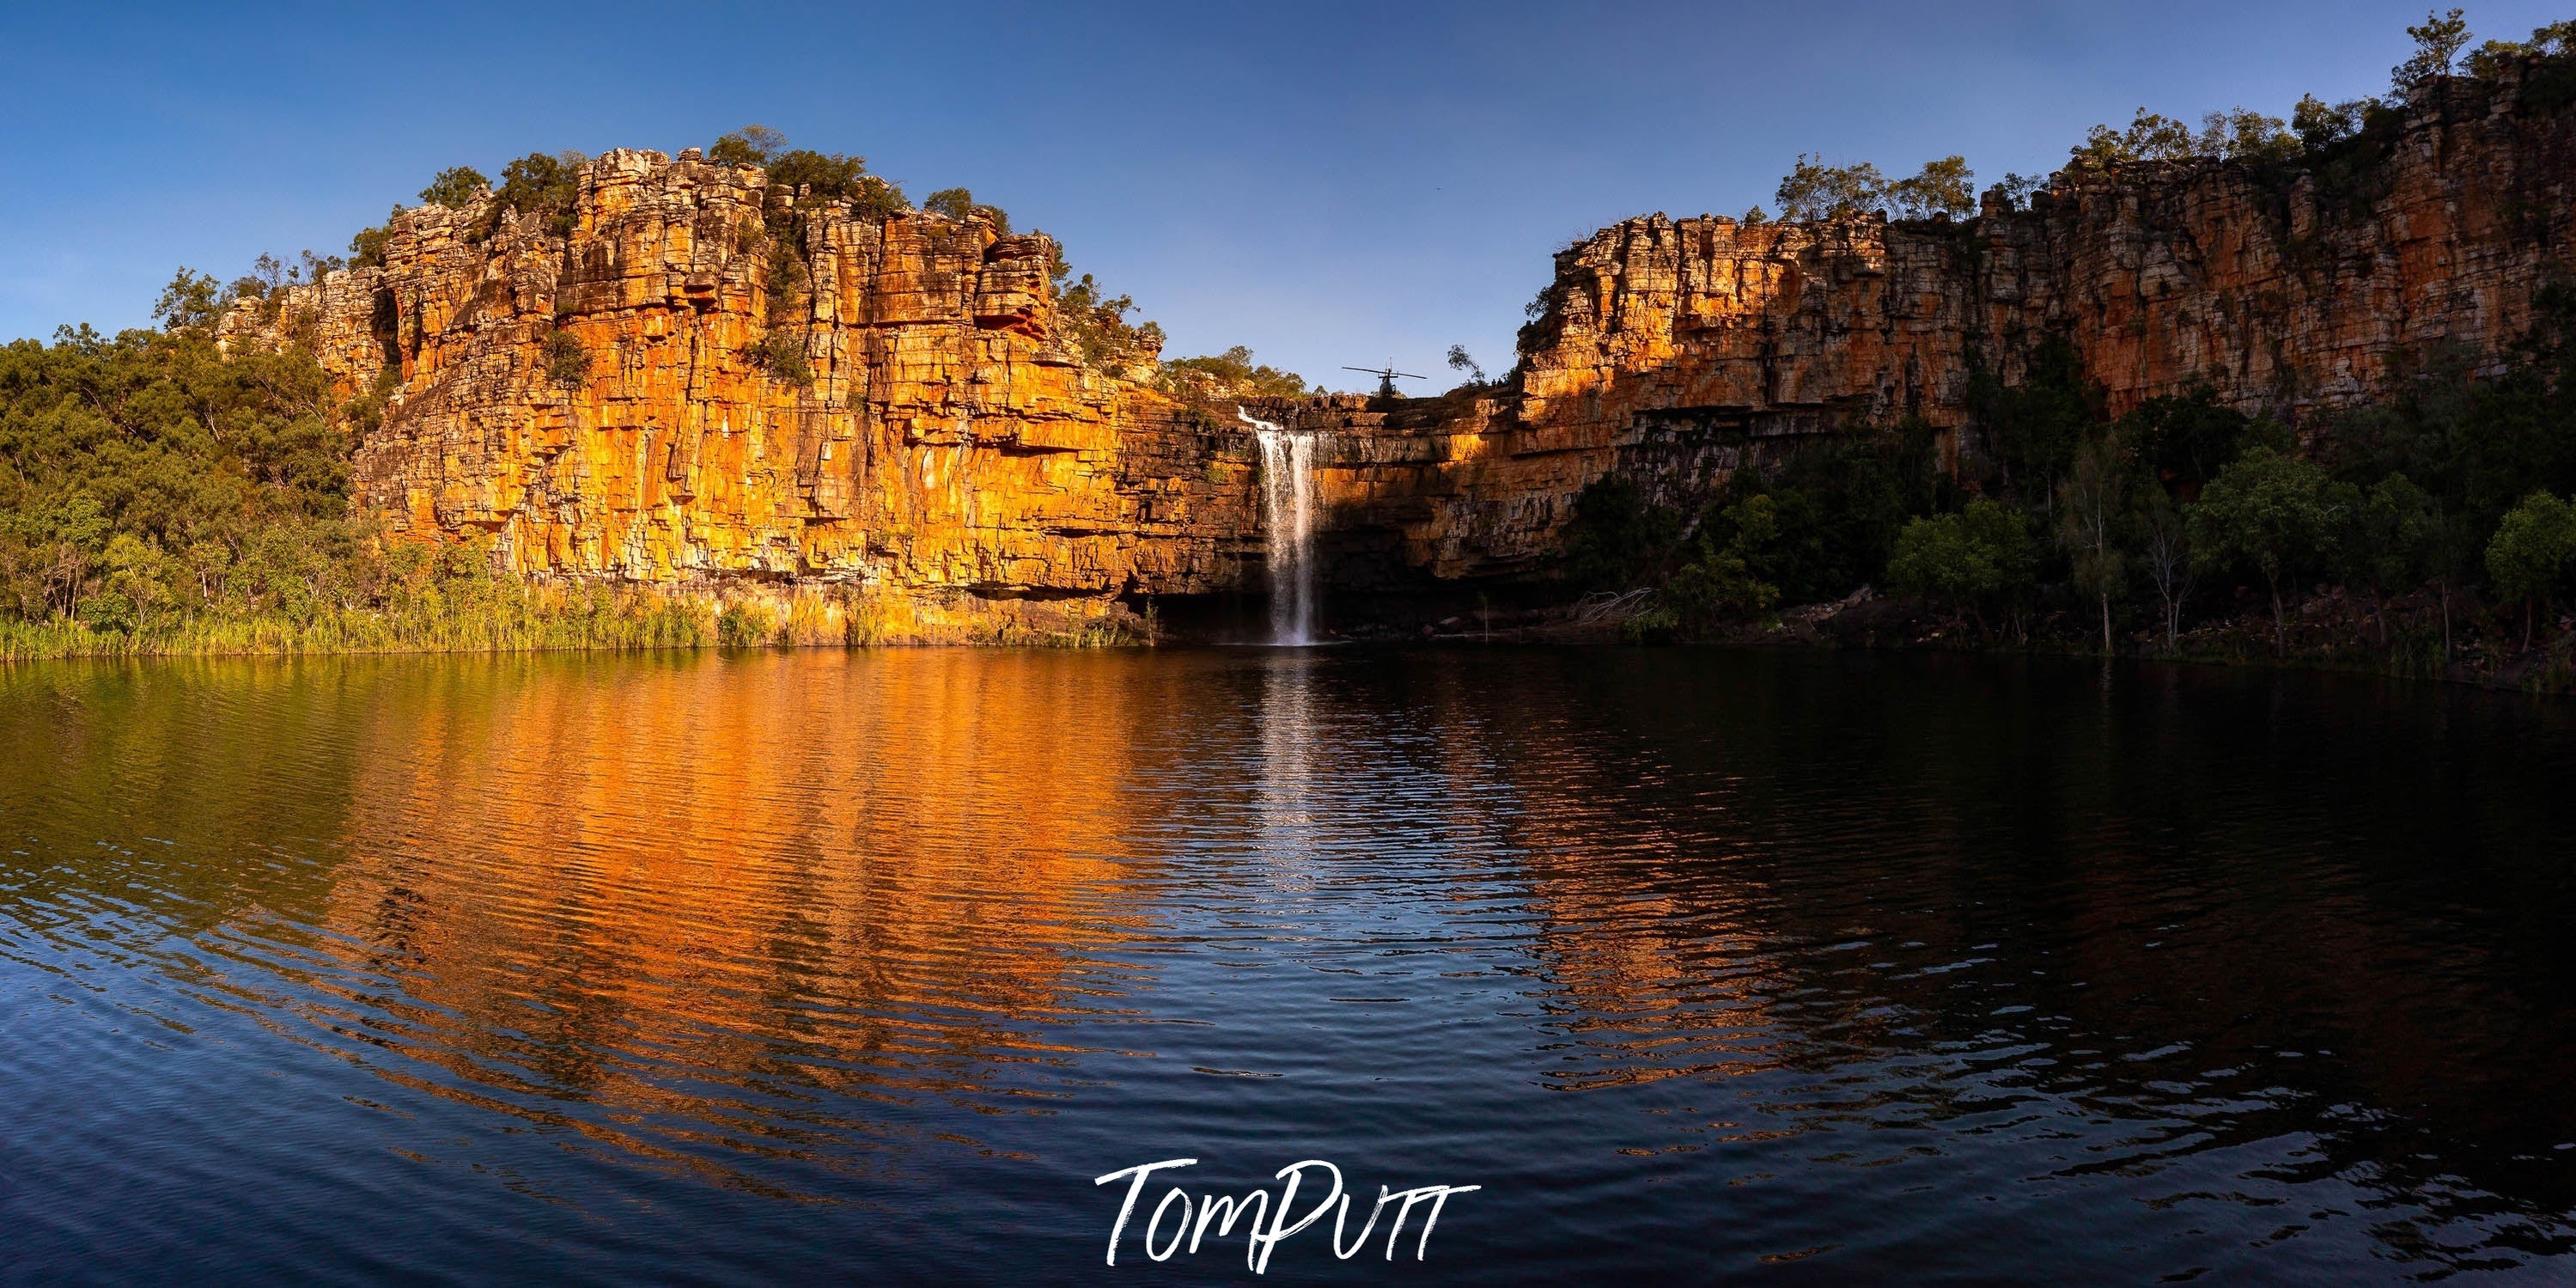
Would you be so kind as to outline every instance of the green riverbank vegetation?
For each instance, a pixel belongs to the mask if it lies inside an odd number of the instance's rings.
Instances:
[[[776,644],[865,644],[921,640],[1089,645],[1139,642],[1152,626],[1117,620],[945,620],[937,609],[852,585],[713,589],[529,581],[495,570],[489,544],[394,539],[352,505],[350,458],[359,434],[381,421],[381,390],[342,403],[308,350],[219,352],[212,335],[222,292],[211,279],[182,271],[158,301],[162,328],[102,335],[87,326],[60,329],[51,344],[23,339],[0,347],[0,660],[92,655],[617,649]]]
[[[1976,376],[1953,470],[1935,468],[1935,432],[1918,421],[1893,424],[1734,478],[1718,497],[1688,513],[1653,503],[1628,482],[1605,478],[1579,497],[1564,568],[1577,586],[1620,594],[1632,636],[1656,639],[1784,639],[2042,648],[2214,660],[2291,661],[2566,689],[2576,681],[2576,405],[2576,289],[2563,282],[2540,293],[2533,331],[2497,366],[2461,348],[2412,352],[2371,405],[2310,415],[2296,428],[2226,407],[2206,388],[2154,400],[2110,418],[2066,339],[2040,340],[2020,386]],[[2415,53],[2393,70],[2390,95],[2333,105],[2305,97],[2286,121],[2242,108],[2207,115],[2200,130],[2143,109],[2124,131],[2097,125],[2070,153],[2075,169],[2212,156],[2336,191],[2359,187],[2403,134],[2402,101],[2432,78],[2457,75],[2490,87],[2513,78],[2525,101],[2553,111],[2576,101],[2576,21],[2472,48],[2465,18],[2456,9],[2406,29]],[[1909,180],[1885,181],[1874,165],[1832,166],[1802,155],[1776,196],[1783,210],[1804,218],[1874,212],[1896,219],[1964,215],[1965,163],[1948,157]],[[2014,175],[1993,194],[2009,209],[2039,183]]]
[[[361,436],[380,425],[388,386],[342,401],[311,353],[293,341],[273,352],[219,350],[215,322],[237,300],[259,301],[274,319],[289,289],[342,267],[380,265],[388,231],[380,226],[356,234],[345,257],[305,254],[293,265],[262,255],[252,272],[228,284],[182,269],[155,305],[159,327],[105,335],[85,325],[0,346],[0,660],[82,655],[605,649],[932,641],[1090,645],[1145,642],[1154,623],[1120,614],[960,613],[851,585],[664,588],[524,579],[496,570],[489,544],[400,540],[353,506],[351,456]],[[863,158],[788,148],[781,133],[756,125],[720,137],[706,154],[717,163],[762,166],[809,202],[850,201],[863,215],[891,215],[913,208],[898,186],[867,172]],[[568,231],[583,155],[531,153],[504,166],[499,188],[470,165],[442,169],[419,194],[420,202],[462,209],[490,194],[494,218],[505,204]],[[1059,255],[1052,269],[1068,333],[1089,360],[1106,365],[1151,359],[1162,338],[1151,322],[1130,322],[1133,302],[1072,271]],[[923,207],[952,218],[983,217],[1008,235],[1009,215],[958,187],[932,193]],[[588,357],[568,344],[548,351],[549,370],[568,384],[584,376]],[[781,254],[771,267],[792,295],[801,265]]]
[[[1871,642],[2024,647],[2219,660],[2287,660],[2568,688],[2576,678],[2576,388],[2576,291],[2560,285],[2542,293],[2539,327],[2502,372],[2482,374],[2465,352],[2420,354],[2393,390],[2372,405],[2310,416],[2297,436],[2277,421],[2224,407],[2205,387],[2107,418],[2066,341],[2043,341],[2025,385],[1976,382],[1977,442],[1956,475],[1935,468],[1932,428],[1908,421],[1798,456],[1772,472],[1743,471],[1695,514],[1654,504],[1624,479],[1602,479],[1578,497],[1565,568],[1585,588],[1652,590],[1628,628],[1641,639],[1728,639],[1828,635]]]

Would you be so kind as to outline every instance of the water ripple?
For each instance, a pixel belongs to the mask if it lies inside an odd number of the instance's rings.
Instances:
[[[1110,1213],[1090,1176],[1161,1156],[1205,1157],[1205,1185],[1249,1186],[1294,1158],[1334,1158],[1357,1184],[1472,1183],[1416,1275],[1461,1282],[1762,1277],[1995,1281],[2563,1276],[2576,1261],[2576,959],[2569,945],[2576,729],[2559,706],[2326,678],[1905,659],[1609,651],[1414,653],[1232,651],[1144,655],[977,652],[52,665],[0,669],[0,836],[0,1279],[756,1281],[817,1276],[1055,1281],[1095,1265]],[[1272,1273],[1334,1280],[1360,1272],[1292,1245]]]

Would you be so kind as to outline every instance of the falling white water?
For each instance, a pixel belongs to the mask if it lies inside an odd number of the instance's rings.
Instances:
[[[1238,418],[1252,427],[1262,454],[1265,521],[1271,594],[1272,643],[1283,645],[1306,645],[1314,642],[1316,619],[1313,526],[1315,497],[1314,460],[1321,433],[1293,433],[1276,424],[1253,417],[1238,408]]]

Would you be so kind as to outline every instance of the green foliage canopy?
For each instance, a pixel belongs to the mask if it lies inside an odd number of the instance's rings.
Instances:
[[[2512,600],[2554,601],[2565,587],[2571,569],[2576,569],[2576,505],[2545,491],[2532,492],[2506,513],[2487,548],[2484,561],[2497,594]]]
[[[550,235],[565,236],[571,232],[574,206],[579,189],[579,176],[588,159],[579,152],[567,151],[552,155],[533,152],[509,163],[502,171],[502,185],[494,194],[494,220],[505,207],[540,219]]]
[[[452,209],[461,209],[490,188],[489,179],[479,171],[469,166],[456,166],[440,171],[418,195],[422,202]]]
[[[1218,354],[1170,360],[1161,364],[1156,381],[1164,391],[1178,397],[1194,399],[1242,399],[1260,397],[1297,398],[1309,394],[1309,385],[1299,374],[1256,363],[1251,349],[1237,344]]]
[[[2452,8],[2446,15],[2429,11],[2424,24],[2407,26],[2406,33],[2414,42],[2416,48],[2408,59],[2394,67],[2391,72],[2393,85],[2401,92],[2422,81],[2452,72],[2460,53],[2472,38],[2461,8]]]
[[[1900,590],[1940,598],[1982,620],[1984,608],[2007,601],[2027,590],[2035,574],[2036,554],[2025,518],[2019,511],[1995,501],[1979,497],[1958,512],[1913,519],[1899,534],[1887,566],[1889,582]]]
[[[1912,177],[1892,181],[1884,177],[1873,162],[1829,167],[1817,156],[1800,154],[1774,194],[1783,220],[1818,220],[1864,213],[1881,213],[1893,218],[1963,217],[1975,211],[1973,173],[1959,154],[1931,161]],[[1747,215],[1746,222],[1757,224],[1766,221],[1757,207]]]

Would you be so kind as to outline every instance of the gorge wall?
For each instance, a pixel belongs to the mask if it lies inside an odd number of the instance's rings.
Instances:
[[[357,498],[397,535],[488,541],[495,564],[521,574],[686,585],[839,585],[864,593],[900,637],[1062,633],[1122,616],[1121,595],[1199,593],[1235,584],[1261,542],[1250,514],[1250,458],[1233,431],[1144,387],[1133,372],[1087,368],[1058,328],[1045,238],[1003,236],[985,218],[855,217],[844,204],[789,211],[796,194],[770,191],[761,171],[617,150],[586,166],[567,237],[484,201],[403,211],[391,223],[382,266],[335,272],[270,307],[246,300],[224,324],[228,343],[308,340],[345,392],[385,391],[383,420],[356,449]],[[792,238],[804,282],[773,300],[771,239]],[[811,381],[792,379],[774,353],[778,337],[804,357]],[[586,371],[569,380],[556,359],[571,346]]]
[[[337,272],[266,312],[247,302],[225,325],[239,343],[305,334],[346,390],[387,389],[386,411],[356,457],[361,501],[399,534],[490,541],[493,560],[522,574],[690,585],[830,585],[896,608],[908,633],[931,638],[1015,625],[1046,632],[1125,618],[1147,600],[1261,588],[1257,457],[1231,406],[1187,406],[1152,388],[1150,362],[1087,365],[1056,316],[1046,240],[916,211],[877,220],[770,190],[761,172],[623,150],[589,164],[566,237],[485,205],[404,212],[379,267]],[[1799,445],[1915,417],[1938,427],[1950,463],[1980,448],[1970,384],[1980,370],[2013,384],[2044,337],[2064,336],[2113,411],[2205,383],[2227,404],[2301,424],[2314,410],[2367,400],[2405,360],[2445,345],[2494,364],[2531,325],[2535,295],[2569,257],[2576,114],[2507,80],[2432,82],[2394,133],[2306,163],[2148,163],[2060,174],[2023,209],[1994,197],[1972,221],[1743,224],[1721,217],[1629,219],[1563,251],[1510,382],[1385,408],[1354,396],[1254,405],[1254,414],[1332,435],[1319,454],[1325,576],[1344,589],[1513,577],[1545,566],[1580,488],[1613,470],[1679,502]],[[791,237],[809,283],[778,307],[765,272],[767,237]],[[810,385],[783,379],[763,348],[779,332],[808,359]],[[573,342],[589,359],[585,377],[561,381],[548,355]]]

